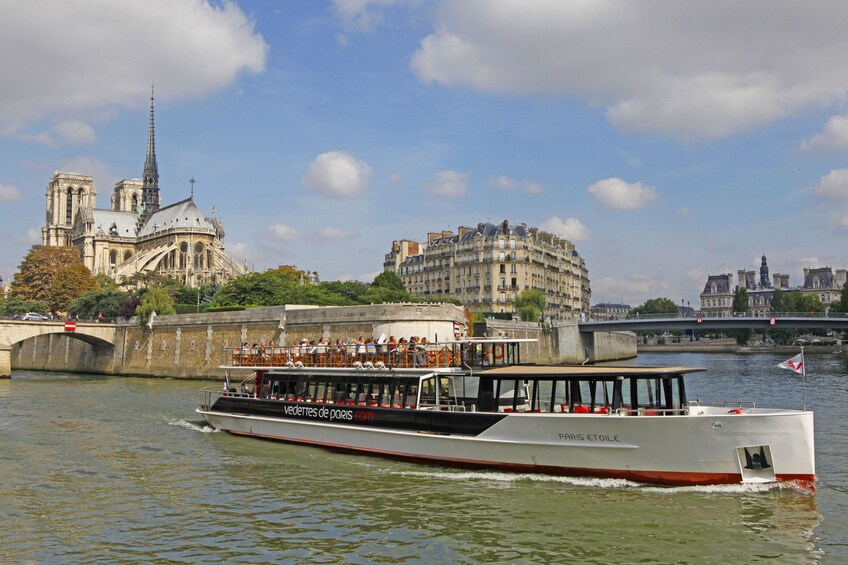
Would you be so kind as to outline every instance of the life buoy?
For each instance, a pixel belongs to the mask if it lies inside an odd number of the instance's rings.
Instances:
[[[742,410],[738,408],[734,409],[732,409],[728,411],[728,414],[741,414],[742,412]]]
[[[504,356],[504,349],[503,344],[497,344],[494,349],[494,353],[496,361],[497,360],[503,360]]]

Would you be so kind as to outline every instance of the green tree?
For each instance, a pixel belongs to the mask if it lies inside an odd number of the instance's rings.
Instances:
[[[528,288],[518,294],[514,303],[516,312],[523,321],[532,322],[536,322],[540,321],[546,305],[546,300],[543,292],[534,288]]]
[[[114,290],[118,289],[118,284],[109,276],[103,273],[96,274],[94,277],[101,291],[102,290]]]
[[[629,314],[634,315],[675,314],[675,315],[679,313],[679,309],[676,303],[670,299],[663,297],[648,299],[643,305],[632,309]]]
[[[95,318],[102,313],[104,317],[112,318],[116,318],[121,314],[121,310],[129,296],[126,292],[116,289],[88,292],[70,303],[68,306],[69,313],[84,318]]]
[[[747,290],[741,286],[736,289],[732,305],[732,311],[735,313],[746,313],[750,311],[750,305]],[[729,331],[728,334],[734,337],[738,345],[747,345],[751,338],[752,334],[752,330],[748,329],[738,329]]]
[[[406,292],[406,289],[400,277],[393,271],[387,270],[377,275],[372,283],[371,287],[379,287],[400,292]]]
[[[735,313],[746,313],[750,311],[749,297],[746,289],[740,286],[736,288],[732,305],[732,311]]]
[[[61,269],[57,274],[48,295],[48,303],[50,310],[54,312],[66,309],[69,303],[87,292],[98,290],[99,286],[87,267],[81,263],[75,263]]]
[[[155,286],[150,288],[145,292],[135,313],[138,317],[139,325],[143,325],[147,323],[154,312],[158,315],[176,314],[173,299],[165,288]]]
[[[9,295],[25,300],[50,302],[52,288],[58,274],[63,268],[73,265],[83,265],[78,249],[71,247],[50,247],[34,244],[19,266],[19,271],[14,276]]]
[[[840,299],[831,304],[831,311],[844,313],[848,311],[848,281],[843,285],[841,290]]]
[[[3,302],[1,314],[4,316],[12,316],[21,315],[30,312],[34,312],[43,314],[47,314],[49,310],[48,305],[46,301],[28,301],[16,297],[8,296]]]

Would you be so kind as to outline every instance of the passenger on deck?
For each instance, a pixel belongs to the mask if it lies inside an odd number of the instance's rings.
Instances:
[[[416,343],[415,350],[415,362],[417,366],[426,367],[429,363],[429,358],[426,347],[427,343],[427,337],[422,337],[420,341]]]
[[[363,336],[360,336],[357,342],[356,351],[359,358],[359,361],[364,363],[366,360],[366,356],[367,350],[365,340]]]

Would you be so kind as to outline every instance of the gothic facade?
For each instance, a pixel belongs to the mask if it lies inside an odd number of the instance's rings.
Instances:
[[[147,152],[142,179],[124,179],[115,184],[109,209],[96,209],[96,188],[91,176],[55,171],[46,188],[46,222],[42,230],[43,244],[47,246],[74,246],[80,251],[84,264],[95,274],[106,274],[118,281],[144,271],[150,271],[173,278],[193,287],[209,282],[223,283],[233,277],[247,272],[247,268],[225,252],[223,224],[213,210],[211,218],[205,217],[194,203],[193,196],[165,207],[160,207],[159,178],[155,149],[154,108],[151,98]]]

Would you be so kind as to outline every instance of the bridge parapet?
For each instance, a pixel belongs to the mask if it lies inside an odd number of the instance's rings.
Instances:
[[[0,378],[11,376],[11,351],[14,344],[42,335],[59,334],[97,345],[106,344],[111,347],[115,342],[116,325],[112,323],[82,322],[75,322],[72,332],[67,329],[64,321],[29,321],[0,319]]]

